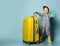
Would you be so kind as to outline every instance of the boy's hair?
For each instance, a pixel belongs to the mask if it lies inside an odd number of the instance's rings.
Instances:
[[[43,11],[46,7],[48,10],[49,13],[49,9],[48,6],[43,6]]]

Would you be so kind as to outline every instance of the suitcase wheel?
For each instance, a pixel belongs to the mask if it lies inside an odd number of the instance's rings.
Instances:
[[[32,43],[28,42],[29,45],[32,45],[30,44]]]

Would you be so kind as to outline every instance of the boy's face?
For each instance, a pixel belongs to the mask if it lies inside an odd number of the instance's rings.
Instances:
[[[48,13],[48,8],[44,8],[44,13]]]

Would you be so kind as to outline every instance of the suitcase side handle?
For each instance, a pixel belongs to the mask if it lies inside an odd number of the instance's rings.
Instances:
[[[33,42],[35,42],[35,36],[38,31],[38,27],[37,29],[35,25],[37,22],[35,21],[35,17],[37,17],[37,15],[33,13]]]

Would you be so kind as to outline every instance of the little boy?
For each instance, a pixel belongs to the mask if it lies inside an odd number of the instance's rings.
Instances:
[[[44,14],[43,14],[39,12],[35,11],[34,14],[39,14],[37,15],[42,16],[43,20],[42,21],[42,35],[40,37],[40,42],[42,42],[42,37],[45,30],[48,37],[48,42],[51,43],[50,30],[50,22],[49,18],[50,20],[49,10],[48,6],[43,6],[43,8]]]

